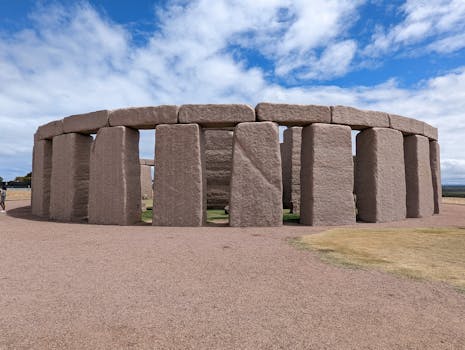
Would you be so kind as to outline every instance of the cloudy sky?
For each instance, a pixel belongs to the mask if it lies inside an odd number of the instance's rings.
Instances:
[[[260,101],[332,105],[339,104],[384,111],[417,118],[439,128],[442,151],[443,183],[465,183],[465,0],[409,0],[405,1],[361,0],[269,0],[114,1],[14,1],[0,0],[0,175],[9,180],[30,171],[33,134],[40,124],[76,113],[129,106],[194,103],[247,103],[255,106]],[[152,134],[143,133],[140,155],[149,157],[152,153]]]

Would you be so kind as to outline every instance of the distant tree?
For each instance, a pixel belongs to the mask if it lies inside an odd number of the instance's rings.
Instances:
[[[3,177],[0,176],[0,183],[3,183]]]
[[[24,176],[20,176],[16,177],[14,181],[17,182],[25,182],[23,183],[29,182],[31,181],[32,173],[31,171],[30,173],[29,173]]]

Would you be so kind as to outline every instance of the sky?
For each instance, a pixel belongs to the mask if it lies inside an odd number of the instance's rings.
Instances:
[[[254,106],[260,102],[275,102],[350,106],[383,111],[419,119],[439,128],[443,184],[465,184],[465,0],[418,0],[396,1],[367,0],[211,0],[119,1],[115,0],[73,1],[0,0],[0,176],[8,180],[31,171],[33,135],[39,125],[74,114],[131,106],[198,103],[246,103]],[[140,157],[153,157],[153,131],[141,133]]]

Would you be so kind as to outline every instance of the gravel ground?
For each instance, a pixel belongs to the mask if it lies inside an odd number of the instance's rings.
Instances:
[[[286,242],[287,238],[320,231],[324,228],[286,226],[279,228],[242,228],[216,227],[194,228],[168,228],[145,226],[121,227],[54,223],[32,220],[29,208],[20,208],[28,202],[11,202],[9,214],[0,216],[0,349],[375,349],[465,349],[465,295],[441,283],[417,281],[380,272],[340,268],[321,262],[314,253],[297,249]],[[423,220],[411,219],[383,226],[465,226],[465,206],[444,205],[444,214]],[[370,227],[368,223],[357,227]]]

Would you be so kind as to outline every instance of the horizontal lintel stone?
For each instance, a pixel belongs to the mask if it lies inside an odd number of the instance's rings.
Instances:
[[[410,135],[415,134],[422,135],[424,132],[424,123],[418,120],[397,115],[389,114],[390,128],[400,131],[404,134]]]
[[[140,165],[154,166],[154,160],[152,159],[142,159],[141,157],[140,161]]]
[[[431,124],[424,123],[424,130],[423,135],[427,137],[431,140],[437,141],[438,139],[438,129],[430,125]]]
[[[389,117],[387,113],[375,111],[366,110],[362,110],[351,107],[343,106],[332,106],[331,109],[332,124],[341,124],[350,126],[354,129],[364,129],[374,127],[378,127],[389,128],[390,124]]]
[[[141,129],[155,129],[156,126],[160,124],[176,124],[178,120],[178,106],[174,105],[160,105],[162,106],[148,107],[135,107],[119,109],[110,111],[109,122],[109,126],[123,126]]]
[[[330,107],[326,106],[312,105],[284,104],[268,103],[259,103],[256,107],[257,120],[262,121],[271,121],[282,125],[293,126],[302,126],[314,123],[331,123],[331,112]]]
[[[56,120],[43,125],[38,128],[37,131],[36,136],[37,134],[37,140],[50,139],[51,139],[56,136],[63,134],[63,120]]]
[[[255,122],[255,111],[251,106],[243,104],[188,104],[186,105],[182,105],[179,110],[179,123],[187,124],[190,123],[196,123],[208,127],[224,127],[233,126],[239,123],[246,122]]]
[[[101,128],[108,126],[109,112],[107,109],[83,114],[69,116],[63,119],[63,133],[77,133],[88,134],[95,133]]]

